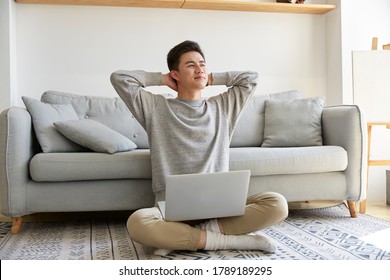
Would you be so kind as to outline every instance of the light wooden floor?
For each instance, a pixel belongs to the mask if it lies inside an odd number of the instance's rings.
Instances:
[[[386,205],[386,203],[383,203],[377,202],[375,203],[368,203],[367,206],[366,214],[372,216],[385,220],[390,221],[390,205]]]
[[[74,219],[80,220],[98,217],[105,217],[109,218],[118,217],[128,217],[131,213],[131,211],[118,211],[113,212],[82,212],[70,213],[45,213],[33,214],[23,218],[23,222],[49,222],[53,221],[76,220]],[[385,220],[390,221],[390,206],[385,203],[375,202],[368,202],[366,214],[372,216]],[[338,205],[342,203],[341,201],[323,201],[319,202],[303,202],[289,203],[289,209],[306,209],[328,207],[334,205]],[[0,222],[8,222],[12,221],[10,218],[0,215]]]
[[[386,205],[386,203],[384,202],[367,202],[366,214],[384,220],[390,221],[390,205]],[[321,202],[316,202],[294,203],[289,203],[290,209],[311,208],[316,208],[327,207],[333,205],[337,205],[341,203],[340,201],[325,201]],[[359,205],[357,205],[357,210],[359,210]]]

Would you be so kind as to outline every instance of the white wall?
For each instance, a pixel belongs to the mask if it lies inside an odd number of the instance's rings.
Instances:
[[[341,2],[341,8],[342,20],[341,24],[342,40],[342,63],[343,99],[345,103],[354,103],[354,98],[352,68],[352,51],[371,50],[372,37],[379,37],[378,49],[382,49],[382,45],[390,43],[390,1],[386,0],[373,0],[369,1],[359,0],[337,0]],[[368,199],[372,201],[377,201],[386,202],[386,171],[390,166],[374,166],[369,168],[368,185]],[[373,132],[373,136],[371,148],[371,159],[390,159],[390,131],[382,127],[376,127]],[[369,106],[375,106],[376,102],[372,102]],[[375,71],[374,67],[371,71]],[[366,95],[370,95],[369,91]]]
[[[328,104],[354,104],[353,92],[352,71],[352,51],[361,50],[371,50],[372,37],[379,37],[379,46],[382,50],[382,45],[390,42],[390,1],[386,0],[373,0],[369,1],[363,0],[328,0],[327,3],[336,5],[336,9],[326,14],[327,20],[327,82],[328,90],[327,94],[328,100]]]
[[[379,41],[378,48],[382,49],[382,45],[385,44],[390,43],[390,1],[386,0],[373,0],[369,1],[361,0],[338,0],[341,2],[342,18],[341,28],[342,32],[343,72],[343,89],[344,101],[347,103],[353,103],[352,63],[352,51],[365,50],[371,50],[372,37],[378,37]]]
[[[12,104],[11,100],[12,96],[16,96],[16,63],[15,40],[15,9],[15,5],[13,0],[4,0],[0,2],[0,112],[8,107]]]
[[[172,46],[186,39],[198,40],[205,52],[210,71],[217,71],[251,69],[259,72],[261,81],[257,94],[264,94],[289,89],[298,89],[306,96],[325,95],[327,104],[353,103],[351,51],[356,50],[370,50],[372,36],[379,36],[379,45],[390,43],[390,0],[326,0],[331,4],[336,4],[337,8],[325,15],[311,15],[188,10],[110,7],[39,5],[16,4],[11,0],[1,1],[0,56],[1,60],[0,91],[0,109],[13,105],[23,106],[20,97],[24,95],[39,98],[43,91],[50,89],[88,95],[117,96],[109,82],[110,73],[118,69],[144,69],[150,71],[167,71],[165,55]],[[384,201],[385,185],[385,167],[373,167],[369,177],[370,181],[368,199]],[[383,134],[381,145],[387,145],[383,141],[387,136]],[[3,65],[4,59],[9,65],[9,69]]]
[[[304,15],[240,12],[112,7],[93,7],[17,4],[16,9],[18,105],[22,105],[19,97],[23,95],[39,98],[43,91],[50,89],[88,95],[111,96],[116,95],[109,81],[110,72],[120,69],[141,69],[166,72],[166,53],[176,44],[187,39],[198,41],[204,49],[210,71],[241,70],[249,69],[258,71],[262,79],[257,94],[262,94],[291,89],[298,89],[306,96],[326,95],[326,73],[325,40],[326,18],[320,15]]]
[[[326,32],[326,46],[327,68],[327,96],[328,104],[331,105],[343,104],[343,91],[342,84],[343,86],[342,65],[342,45],[341,22],[341,16],[342,18],[340,3],[341,0],[328,0],[327,2],[330,4],[336,5],[336,8],[326,14],[327,25]]]

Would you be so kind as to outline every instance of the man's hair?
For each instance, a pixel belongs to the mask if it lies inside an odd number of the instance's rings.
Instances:
[[[198,52],[205,60],[205,57],[198,43],[197,43],[193,41],[187,40],[177,45],[170,50],[167,56],[167,62],[169,70],[178,70],[178,68],[180,60],[181,55],[185,53],[193,51]]]

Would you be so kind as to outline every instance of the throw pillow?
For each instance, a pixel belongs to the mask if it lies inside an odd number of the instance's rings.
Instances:
[[[317,146],[322,145],[322,131],[321,120],[324,98],[322,97],[316,97],[314,98],[299,99],[282,101],[272,100],[266,100],[265,115],[264,139],[262,147],[288,147],[311,146]]]
[[[86,119],[81,120],[74,120],[55,122],[54,125],[56,129],[69,139],[82,146],[97,152],[109,153],[112,154],[118,152],[129,151],[137,148],[136,144],[126,137],[114,130],[97,121]]]
[[[69,152],[84,151],[86,149],[69,140],[56,130],[53,124],[56,121],[70,120],[79,119],[74,109],[71,104],[47,104],[35,99],[29,97],[23,96],[22,99],[26,107],[32,118],[33,125],[37,139],[41,147],[42,151],[46,153],[51,152]]]

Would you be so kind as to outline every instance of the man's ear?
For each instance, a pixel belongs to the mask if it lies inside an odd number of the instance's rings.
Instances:
[[[173,79],[176,81],[178,80],[178,74],[176,70],[171,70],[170,73],[170,75],[172,78]]]

